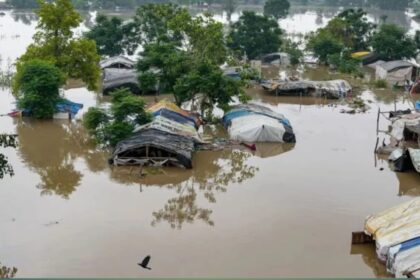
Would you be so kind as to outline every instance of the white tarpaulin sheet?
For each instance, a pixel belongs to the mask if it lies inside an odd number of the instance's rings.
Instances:
[[[419,174],[420,172],[420,149],[415,149],[409,148],[409,151],[410,157],[414,167]]]
[[[411,272],[413,272],[420,269],[420,246],[418,246],[410,249],[397,254],[391,263],[390,261],[391,265],[387,269],[398,278],[402,278]]]
[[[388,251],[390,247],[404,242],[420,236],[420,198],[415,199],[375,215],[368,217],[365,224],[365,231],[370,234],[372,234],[376,242],[377,253],[380,260],[384,261],[386,260]]]
[[[228,130],[232,140],[242,141],[247,142],[283,142],[283,136],[285,132],[284,125],[277,120],[263,115],[250,115],[237,118],[233,119],[231,125]]]
[[[420,121],[420,114],[416,113],[412,113],[414,114],[404,115],[398,119],[393,122],[392,127],[391,136],[397,140],[400,141],[404,138],[404,130],[406,126],[415,126],[419,125]]]

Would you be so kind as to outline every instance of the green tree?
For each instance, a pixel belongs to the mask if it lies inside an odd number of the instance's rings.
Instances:
[[[93,107],[88,110],[84,117],[83,121],[84,125],[100,144],[107,146],[115,146],[118,142],[127,138],[132,135],[136,125],[142,125],[151,121],[151,115],[145,111],[146,104],[143,99],[133,95],[128,89],[119,89],[112,93],[112,104],[110,110],[105,110]]]
[[[51,62],[58,67],[67,78],[81,79],[86,83],[89,89],[93,90],[97,88],[97,82],[100,76],[99,61],[99,56],[97,53],[95,42],[89,39],[77,38],[74,37],[73,30],[80,25],[81,20],[80,16],[73,6],[70,0],[55,0],[51,2],[47,2],[44,0],[40,0],[40,7],[37,13],[39,20],[36,33],[34,36],[34,42],[27,49],[25,54],[20,57],[17,63],[17,71],[19,72],[22,64],[34,59],[40,59]]]
[[[378,55],[380,59],[387,60],[409,59],[415,57],[417,53],[418,49],[415,40],[408,35],[404,29],[394,24],[383,24],[377,32],[373,35],[371,44],[373,49]]]
[[[342,43],[337,40],[329,31],[325,29],[321,29],[316,32],[311,33],[308,37],[307,49],[313,52],[318,59],[322,63],[328,64],[328,56],[335,54],[339,54],[343,51],[344,47]]]
[[[29,110],[34,117],[42,119],[52,118],[56,110],[57,103],[61,100],[59,90],[60,87],[63,83],[63,76],[59,69],[51,63],[39,60],[34,60],[22,64],[14,80],[14,87],[17,94],[18,104],[19,108]]]
[[[282,43],[281,35],[283,34],[282,30],[280,29],[276,20],[263,16],[259,15],[254,12],[244,11],[238,21],[233,24],[229,37],[229,47],[234,51],[235,51],[238,57],[242,56],[245,54],[251,59],[257,58],[264,54],[270,53],[278,51]]]
[[[272,16],[277,19],[284,18],[287,16],[290,8],[290,4],[288,0],[269,0],[265,2],[264,7],[264,15],[268,16]]]
[[[247,97],[242,89],[242,84],[224,75],[220,68],[210,63],[203,63],[197,67],[186,75],[177,80],[177,82],[174,88],[174,95],[178,105],[185,101],[194,100],[198,95],[202,96],[199,106],[201,110],[201,114],[209,119],[211,118],[213,109],[216,105],[223,109],[227,109],[229,104],[235,96],[240,98],[241,101],[246,101]]]
[[[97,50],[100,55],[110,56],[114,56],[119,55],[124,53],[123,38],[124,40],[123,25],[122,20],[116,17],[109,18],[104,15],[98,15],[96,19],[96,23],[91,30],[85,33],[85,37],[89,39],[94,40],[96,43]]]

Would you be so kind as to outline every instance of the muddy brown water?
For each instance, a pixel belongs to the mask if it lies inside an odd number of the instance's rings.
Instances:
[[[371,102],[368,113],[351,115],[339,113],[346,106],[342,102],[306,97],[284,97],[270,95],[257,88],[247,89],[254,101],[263,103],[288,117],[294,128],[297,138],[297,145],[259,144],[255,155],[245,150],[196,152],[193,170],[171,168],[146,170],[148,174],[142,179],[138,168],[110,168],[106,162],[110,152],[97,149],[89,140],[79,121],[38,121],[0,117],[1,132],[18,134],[19,145],[18,149],[6,149],[5,153],[14,167],[16,175],[0,180],[0,262],[5,265],[18,267],[18,277],[184,277],[188,276],[215,277],[293,277],[388,277],[384,266],[378,262],[373,246],[351,246],[351,232],[361,230],[366,216],[420,195],[420,176],[416,173],[395,174],[386,161],[374,156],[377,110],[392,110],[395,104],[399,109],[412,108],[412,100],[391,91],[370,91],[368,84],[347,77],[357,88],[355,94]],[[0,52],[14,58],[22,52],[34,26],[14,21],[8,15],[0,19],[0,29],[7,37],[0,46]],[[66,97],[89,108],[107,100],[83,88],[66,89]],[[14,99],[8,89],[0,89],[0,115],[15,108]],[[314,79],[338,78],[325,69],[309,69],[303,71],[303,76]],[[141,270],[136,264],[150,253],[152,271]],[[20,38],[10,38],[19,28],[23,30]],[[387,124],[382,119],[380,128],[385,129]],[[147,97],[150,103],[155,97]]]

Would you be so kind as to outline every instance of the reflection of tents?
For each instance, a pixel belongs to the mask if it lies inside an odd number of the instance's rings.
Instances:
[[[254,155],[259,157],[262,158],[268,158],[280,155],[289,152],[294,149],[295,145],[293,144],[289,144],[269,143],[257,143],[256,146],[256,150],[254,154]]]

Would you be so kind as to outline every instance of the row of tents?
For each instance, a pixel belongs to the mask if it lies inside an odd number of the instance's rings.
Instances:
[[[110,161],[113,165],[138,165],[177,166],[189,169],[193,167],[193,154],[200,146],[206,143],[198,132],[202,122],[199,115],[182,109],[170,101],[163,100],[151,106],[147,110],[154,118],[149,124],[136,127],[133,136],[117,144]],[[250,103],[233,106],[231,110],[224,115],[223,124],[228,131],[231,140],[237,143],[244,143],[253,144],[262,142],[279,143],[296,143],[296,138],[289,120],[283,116],[262,105]]]

